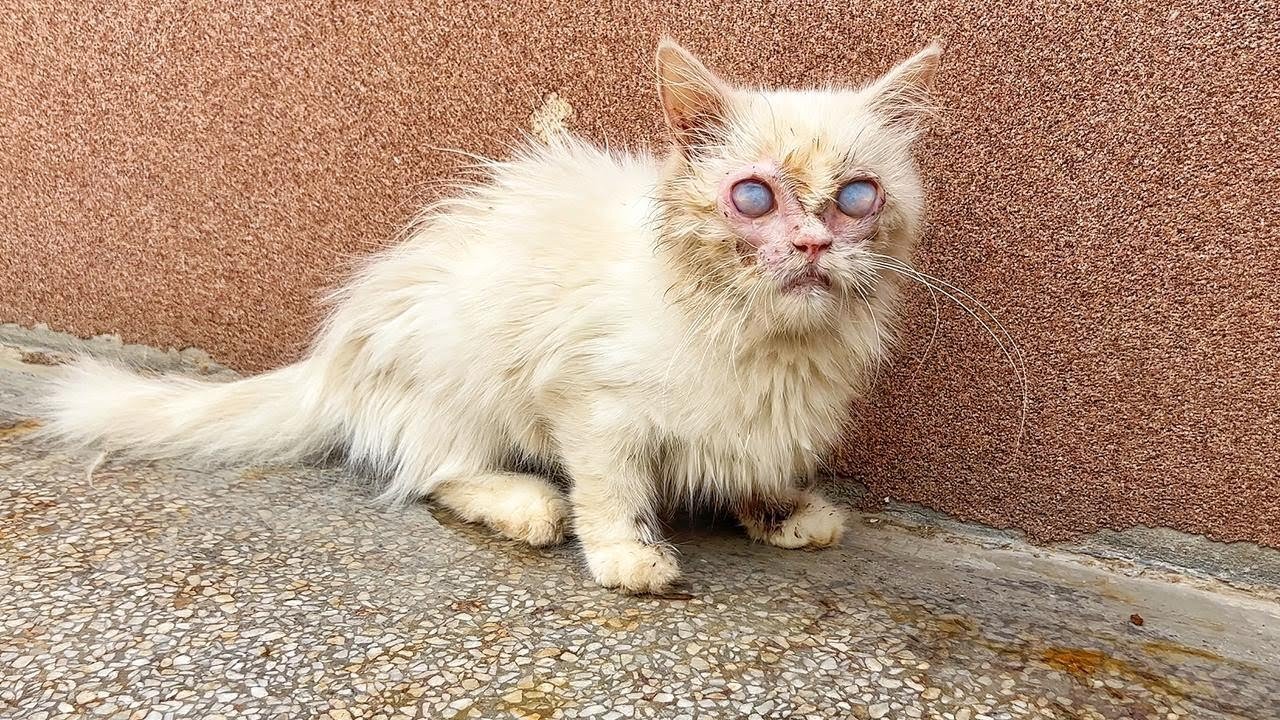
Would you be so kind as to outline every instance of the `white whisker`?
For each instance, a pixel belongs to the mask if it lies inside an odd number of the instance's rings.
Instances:
[[[948,298],[967,314],[978,322],[997,344],[1012,368],[1020,388],[1021,404],[1018,435],[1015,441],[1013,458],[1016,458],[1025,432],[1030,400],[1029,385],[1023,352],[1006,328],[986,305],[966,291],[938,278],[916,270],[894,258],[873,253],[876,259],[875,266],[894,272],[914,280]],[[961,296],[974,304],[991,319],[991,324],[962,301]],[[999,335],[995,329],[1001,330]]]

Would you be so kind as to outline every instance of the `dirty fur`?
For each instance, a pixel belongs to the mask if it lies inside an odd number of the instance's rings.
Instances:
[[[657,50],[658,89],[674,142],[666,158],[606,151],[563,133],[524,148],[507,161],[483,161],[485,180],[424,211],[406,241],[371,258],[340,291],[309,355],[291,366],[230,383],[138,375],[84,358],[64,370],[49,395],[49,430],[66,442],[144,458],[184,457],[210,463],[297,462],[334,452],[389,479],[384,496],[397,502],[428,495],[460,516],[535,545],[555,543],[574,533],[596,582],[632,592],[660,592],[680,576],[675,552],[661,539],[658,509],[676,503],[713,503],[734,511],[752,538],[786,547],[819,547],[839,542],[843,513],[806,487],[819,462],[838,439],[849,408],[891,342],[897,287],[890,263],[905,264],[920,232],[924,198],[910,150],[929,108],[928,89],[941,53],[931,45],[864,88],[762,91],[731,86],[674,43],[665,40]],[[739,176],[771,184],[777,201],[773,216],[741,217],[725,183]],[[842,217],[832,203],[844,182],[872,178],[881,193],[874,216]],[[572,483],[567,495],[540,475],[522,470],[528,463],[563,468]]]

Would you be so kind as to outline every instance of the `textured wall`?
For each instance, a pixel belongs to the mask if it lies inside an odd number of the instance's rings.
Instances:
[[[945,304],[932,350],[933,306],[927,293],[914,294],[905,346],[895,367],[886,370],[839,467],[867,481],[874,491],[1053,540],[1103,527],[1156,525],[1280,546],[1280,388],[1276,383],[1280,344],[1280,157],[1274,132],[1280,118],[1279,34],[1274,3],[1125,2],[1080,4],[862,3],[725,3],[696,0],[679,9],[648,0],[587,4],[523,0],[455,5],[414,2],[6,2],[0,48],[0,248],[0,319],[84,333],[112,332],[158,345],[199,346],[246,370],[267,367],[297,356],[314,321],[317,290],[339,279],[348,260],[378,245],[458,167],[459,157],[431,149],[442,146],[500,155],[553,91],[574,108],[568,125],[593,138],[633,144],[662,137],[649,61],[657,35],[668,31],[734,79],[758,84],[864,80],[935,36],[949,45],[940,90],[948,111],[920,151],[936,198],[920,265],[987,300],[1025,351],[1029,393],[1025,435],[1019,440],[1020,395],[1014,372],[978,324]]]

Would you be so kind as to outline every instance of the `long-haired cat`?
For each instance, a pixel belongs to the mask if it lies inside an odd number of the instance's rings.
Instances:
[[[674,502],[715,504],[733,512],[753,539],[788,548],[829,546],[841,538],[844,515],[810,488],[816,465],[837,441],[852,402],[883,352],[892,326],[896,272],[903,270],[922,226],[923,191],[911,155],[941,51],[932,44],[864,88],[762,91],[731,86],[676,44],[664,40],[657,49],[658,90],[674,143],[666,158],[608,152],[566,135],[487,165],[488,180],[424,212],[408,240],[373,257],[340,292],[311,352],[297,364],[227,384],[140,376],[86,359],[67,369],[49,393],[49,429],[65,441],[146,458],[185,456],[216,463],[282,462],[339,452],[354,466],[371,467],[388,479],[388,498],[430,497],[462,517],[536,546],[560,542],[571,524],[596,582],[634,592],[660,591],[680,576],[676,555],[660,534],[659,513]],[[568,496],[529,466],[560,467],[571,481]]]

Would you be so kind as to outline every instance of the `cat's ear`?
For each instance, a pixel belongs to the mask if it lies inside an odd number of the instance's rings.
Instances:
[[[890,124],[910,130],[918,130],[923,120],[938,108],[932,93],[934,79],[941,64],[942,46],[938,41],[934,41],[896,66],[864,90],[871,108]]]
[[[731,106],[730,100],[732,91],[729,85],[706,67],[692,54],[670,39],[665,38],[659,43],[656,54],[657,80],[659,93],[667,122],[680,146],[687,150],[714,143],[729,119]]]

